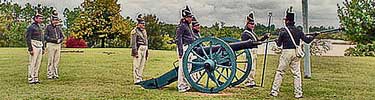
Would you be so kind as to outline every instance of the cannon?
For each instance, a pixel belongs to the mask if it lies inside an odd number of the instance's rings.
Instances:
[[[191,44],[184,53],[182,60],[182,66],[176,66],[177,61],[174,62],[174,69],[168,72],[157,78],[155,78],[137,83],[146,89],[154,89],[161,88],[176,81],[177,77],[178,67],[183,67],[183,72],[187,82],[189,83],[191,87],[198,91],[206,93],[217,93],[230,86],[233,87],[243,82],[248,76],[250,72],[252,63],[251,52],[247,49],[251,49],[252,46],[262,44],[262,42],[249,40],[247,41],[240,41],[236,39],[230,38],[223,38],[221,39],[213,37],[207,37],[198,39]]]

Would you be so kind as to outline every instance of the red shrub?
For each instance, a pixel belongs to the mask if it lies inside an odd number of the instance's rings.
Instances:
[[[76,39],[72,37],[69,37],[66,42],[66,48],[87,48],[87,44],[86,44],[85,40],[81,39]]]

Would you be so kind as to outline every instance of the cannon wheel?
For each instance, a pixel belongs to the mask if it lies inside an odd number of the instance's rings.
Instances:
[[[183,58],[183,65],[182,65],[185,78],[190,84],[193,88],[201,92],[208,93],[216,93],[224,89],[230,85],[233,80],[236,73],[236,65],[235,55],[233,51],[227,43],[217,38],[209,37],[205,37],[207,38],[202,38],[197,40],[190,45],[185,52]],[[201,48],[203,55],[196,54],[197,50],[196,48]],[[219,46],[217,50],[213,50],[213,46]],[[209,47],[209,50],[204,50],[203,47]],[[193,59],[189,61],[188,57],[192,57]],[[191,70],[187,66],[192,66]],[[198,77],[194,77],[195,74]]]
[[[246,79],[249,75],[252,68],[252,56],[249,49],[245,49],[243,50],[235,51],[236,57],[237,67],[237,71],[238,71],[235,76],[235,77],[232,82],[230,86],[233,87],[240,84],[244,81],[246,80]],[[220,38],[223,40],[228,43],[239,42],[240,42],[240,40],[232,38]],[[245,53],[245,57],[244,55]]]

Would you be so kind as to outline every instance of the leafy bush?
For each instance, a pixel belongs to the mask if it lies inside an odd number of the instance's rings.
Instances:
[[[372,43],[375,39],[375,1],[373,0],[346,0],[343,2],[343,6],[337,5],[338,7],[338,11],[337,9],[339,19],[342,26],[345,27],[345,33],[348,37],[351,40],[356,42],[360,44],[365,44]]]
[[[0,36],[0,47],[25,47],[26,45],[25,35],[25,31],[28,25],[28,23],[24,22],[15,22],[10,24],[8,29],[4,31],[5,32],[1,35]]]
[[[311,50],[310,48],[310,53],[313,55],[323,55],[321,54],[326,53],[329,49],[330,51],[332,47],[332,43],[328,41],[319,39],[317,39],[313,41],[310,46]],[[282,49],[274,45],[269,48],[277,54],[281,54],[282,50]]]
[[[365,44],[367,45],[361,44],[359,44],[353,48],[350,48],[345,51],[345,53],[346,51],[345,56],[371,56],[375,57],[375,42],[371,44]]]
[[[177,45],[175,44],[170,44],[167,42],[174,39],[172,38],[167,34],[168,35],[163,35],[162,38],[163,36],[162,43],[163,44],[161,48],[161,49],[166,50],[176,50]]]
[[[331,50],[332,46],[332,43],[331,42],[326,40],[317,39],[313,41],[310,46],[311,50],[310,48],[310,53],[313,55],[322,55],[322,54],[327,52],[327,51]]]
[[[76,39],[72,37],[69,37],[66,42],[67,43],[65,43],[67,48],[87,48],[87,44],[86,44],[85,40],[81,39]]]

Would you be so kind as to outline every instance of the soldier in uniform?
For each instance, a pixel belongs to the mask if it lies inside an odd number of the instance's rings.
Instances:
[[[276,72],[274,80],[270,94],[272,96],[277,96],[279,92],[279,89],[281,85],[282,79],[285,73],[285,69],[289,66],[291,67],[291,71],[293,75],[294,79],[294,92],[295,98],[301,98],[303,97],[302,86],[301,78],[300,63],[300,57],[297,57],[296,52],[296,47],[293,42],[293,40],[298,47],[300,44],[300,40],[305,41],[303,42],[310,43],[314,39],[317,34],[310,35],[306,35],[300,30],[295,27],[294,17],[294,13],[292,11],[292,7],[290,7],[286,12],[286,16],[284,20],[286,26],[279,31],[279,36],[277,40],[276,41],[277,46],[282,46],[282,53],[279,60],[279,64],[277,69]],[[289,34],[289,32],[292,36],[291,38]]]
[[[200,25],[196,18],[197,17],[193,17],[192,24],[192,28],[194,35],[195,38],[197,39],[201,37],[200,32]]]
[[[263,41],[269,38],[270,37],[270,33],[266,33],[262,38],[258,38],[257,34],[254,32],[255,26],[254,13],[252,10],[249,15],[246,18],[246,24],[244,32],[241,35],[241,41],[253,40],[254,41]],[[252,88],[256,86],[256,83],[254,79],[255,78],[256,68],[257,50],[258,46],[256,45],[254,45],[250,51],[251,51],[252,61],[252,67],[250,73],[250,74],[245,82],[245,86],[248,87]]]
[[[25,34],[25,37],[28,48],[28,51],[30,55],[29,59],[28,72],[28,80],[29,84],[35,84],[39,83],[39,78],[38,80],[39,73],[38,75],[40,65],[42,60],[42,54],[44,54],[44,48],[45,48],[44,44],[44,40],[43,29],[41,24],[43,20],[43,16],[37,12],[37,13],[33,18],[34,22],[29,26]]]
[[[45,32],[45,39],[47,43],[48,58],[47,77],[49,79],[57,79],[59,78],[58,71],[58,65],[60,58],[61,43],[63,42],[64,38],[61,27],[60,28],[59,23],[58,14],[57,12],[54,8],[53,13],[53,14],[51,17],[51,24],[47,25]]]
[[[193,40],[196,40],[200,38],[201,38],[200,31],[200,25],[195,16],[194,15],[191,23],[193,35],[195,39]],[[196,73],[192,74],[192,78],[194,81],[198,80],[201,75],[201,72]],[[195,57],[197,56],[193,56],[189,58],[194,59],[197,58]]]
[[[131,55],[133,58],[133,69],[134,83],[136,84],[142,81],[142,75],[143,71],[148,55],[148,42],[147,33],[145,29],[145,22],[141,14],[139,14],[137,20],[137,25],[131,32],[131,41],[132,51]]]
[[[184,92],[190,89],[190,87],[188,83],[187,83],[183,73],[182,62],[182,60],[183,54],[188,47],[188,45],[194,42],[195,38],[190,25],[192,23],[193,17],[193,15],[187,5],[186,8],[182,10],[182,17],[180,24],[179,24],[176,32],[177,42],[177,49],[179,61],[179,66],[180,66],[178,70],[178,88],[179,92]],[[191,58],[190,56],[189,59]]]

